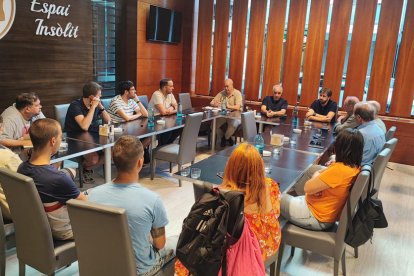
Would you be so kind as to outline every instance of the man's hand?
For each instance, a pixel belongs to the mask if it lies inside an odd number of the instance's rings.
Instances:
[[[271,110],[267,110],[266,114],[268,118],[269,117],[273,117],[273,112]]]
[[[94,97],[91,101],[90,106],[92,108],[96,108],[100,103],[100,99],[98,97]],[[102,108],[103,108],[102,104],[101,107]]]

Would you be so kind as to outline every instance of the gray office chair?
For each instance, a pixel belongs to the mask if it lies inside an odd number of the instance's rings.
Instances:
[[[58,105],[54,105],[55,117],[56,119],[60,124],[62,128],[63,129],[64,129],[66,116],[68,109],[70,104],[60,104]]]
[[[379,191],[382,178],[386,167],[389,160],[391,156],[392,151],[388,148],[384,148],[377,156],[373,164],[374,178],[374,188],[377,192],[371,197],[376,198],[378,198]]]
[[[111,207],[100,204],[71,199],[67,203],[68,210],[76,244],[76,249],[78,258],[80,275],[137,275],[136,266],[135,255],[133,250],[130,236],[126,211],[120,208]]]
[[[198,113],[189,114],[186,118],[184,129],[181,135],[180,144],[170,144],[166,145],[153,149],[152,153],[151,164],[151,180],[153,180],[155,172],[156,159],[158,159],[178,164],[178,170],[181,170],[182,166],[183,165],[190,162],[194,162],[196,154],[196,143],[198,134],[200,127],[203,115],[202,111]],[[182,186],[181,180],[179,180],[179,186]]]
[[[301,248],[334,258],[334,275],[338,275],[339,267],[339,261],[342,260],[342,270],[344,275],[346,274],[345,253],[345,243],[344,241],[348,225],[348,200],[342,210],[339,222],[333,230],[329,231],[312,231],[297,226],[289,222],[288,221],[282,230],[282,242],[280,246],[279,251],[277,270],[277,275],[280,274],[281,261],[283,256],[283,252],[285,245],[289,245],[292,247],[291,252],[291,257],[293,257],[295,247]],[[367,171],[362,171],[358,176],[350,192],[350,202],[351,218],[354,217],[357,204],[360,197],[369,180],[370,173]],[[364,166],[364,169],[371,170],[370,166]]]
[[[19,275],[25,275],[25,265],[28,265],[45,274],[50,275],[54,275],[55,270],[69,265],[77,260],[74,241],[53,241],[51,230],[48,220],[34,182],[31,178],[9,170],[0,167],[0,181],[4,190],[12,214],[15,230],[17,255],[19,262]]]
[[[142,95],[137,97],[139,98],[139,99],[146,109],[148,108],[148,99],[147,95]]]
[[[183,110],[190,109],[192,108],[191,97],[190,93],[179,93],[179,101],[181,105]]]
[[[248,141],[254,138],[257,134],[256,124],[254,112],[250,112],[252,111],[248,112],[245,112],[241,114],[241,126],[242,124],[243,137],[244,141]]]
[[[386,137],[386,141],[388,141],[394,137],[396,130],[397,129],[396,126],[391,126],[393,127],[390,127],[388,131],[387,131],[385,135]]]
[[[398,142],[398,139],[397,138],[393,138],[391,139],[386,141],[385,145],[384,143],[384,148],[389,148],[391,151],[391,156],[392,154],[395,149]]]
[[[15,245],[14,224],[12,222],[4,221],[3,218],[1,208],[0,211],[0,276],[5,276],[6,260],[6,250],[7,250],[16,246]]]

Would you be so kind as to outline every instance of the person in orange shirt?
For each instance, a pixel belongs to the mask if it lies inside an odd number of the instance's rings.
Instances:
[[[306,195],[293,196],[288,194],[284,194],[281,199],[281,215],[294,224],[301,227],[312,230],[324,230],[329,228],[338,220],[346,201],[353,183],[360,170],[364,143],[362,134],[357,130],[348,128],[339,133],[336,139],[334,147],[336,155],[336,161],[326,168],[318,171],[305,183],[303,189]],[[301,187],[295,187],[296,191],[301,190]]]
[[[276,253],[279,247],[281,239],[281,231],[278,219],[280,214],[280,193],[278,183],[269,178],[265,178],[264,167],[264,162],[256,148],[252,145],[245,143],[241,143],[233,152],[229,158],[224,172],[223,179],[220,189],[240,191],[244,193],[244,210],[245,218],[248,222],[259,243],[262,255],[264,261]],[[180,276],[189,275],[188,271],[178,259],[175,265],[175,275]]]

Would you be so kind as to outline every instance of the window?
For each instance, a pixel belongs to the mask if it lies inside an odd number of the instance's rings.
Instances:
[[[92,0],[92,10],[93,14],[92,18],[93,22],[93,72],[94,80],[103,86],[102,95],[103,97],[114,96],[115,92],[116,66],[116,41],[115,37],[116,33],[116,18],[117,12],[115,0]]]

